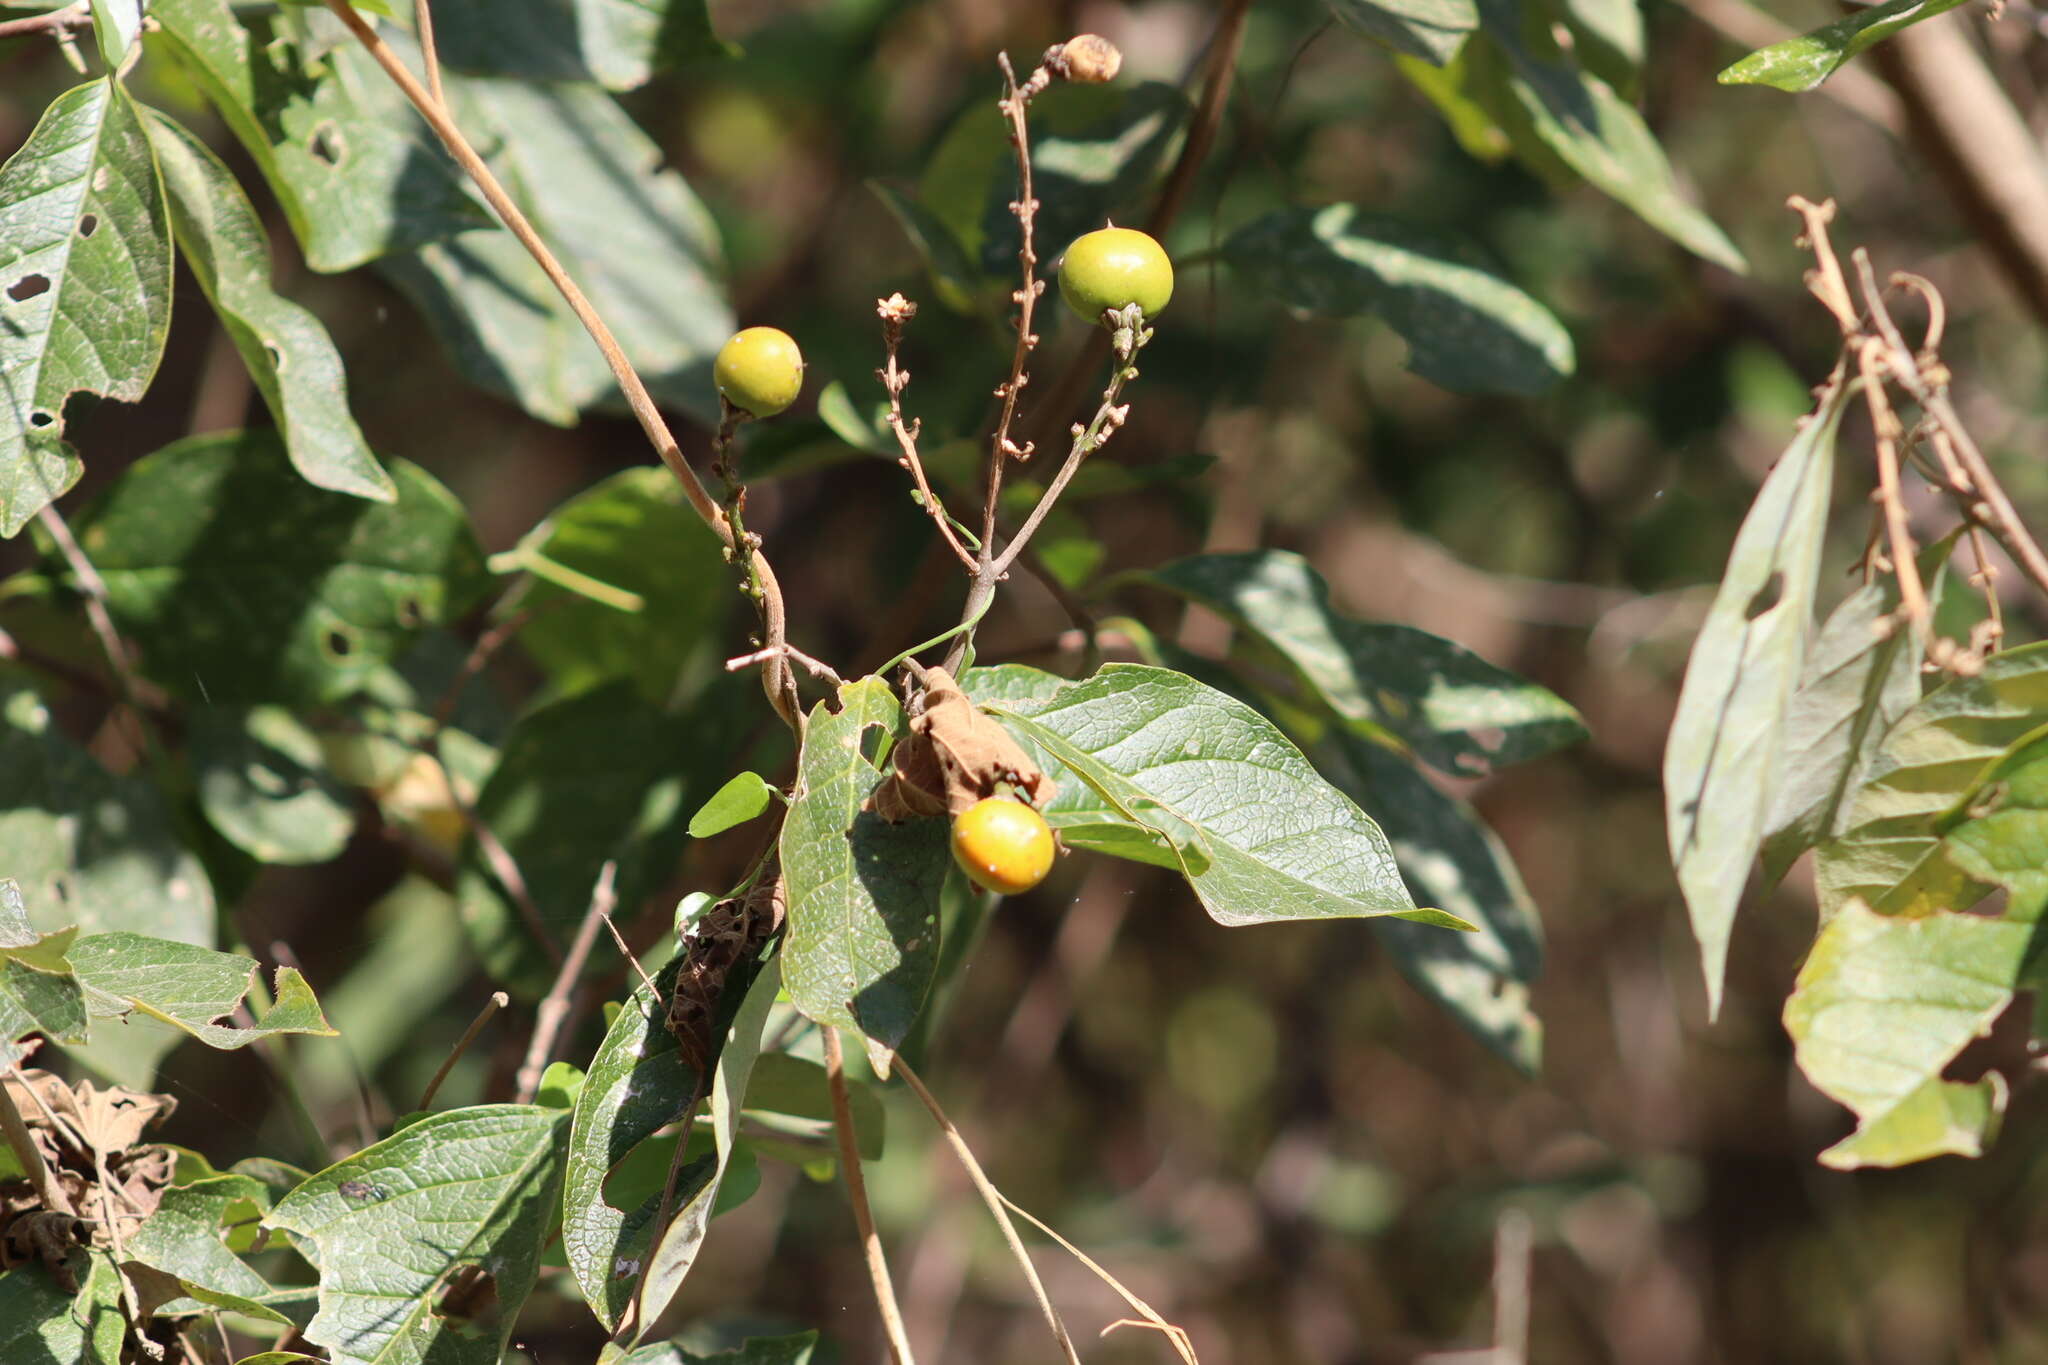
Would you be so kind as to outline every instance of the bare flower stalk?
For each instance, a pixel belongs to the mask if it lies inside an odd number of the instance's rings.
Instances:
[[[931,516],[944,543],[970,573],[978,571],[979,564],[955,530],[952,517],[931,488],[923,468],[917,444],[921,431],[921,419],[905,422],[901,399],[911,375],[898,364],[903,325],[916,315],[917,306],[898,292],[877,302],[877,312],[883,323],[886,364],[877,374],[889,396],[889,412],[887,420],[902,453],[897,463],[911,474],[921,503]]]
[[[842,1171],[861,1240],[877,1304],[894,1365],[915,1365],[887,1263],[869,1206],[844,1071],[843,1051],[837,1028],[827,1026],[822,1029],[826,1068],[834,1116],[834,1125]]]
[[[615,887],[617,861],[607,861],[602,867],[578,931],[550,989],[538,1009],[535,1028],[517,1077],[517,1103],[531,1103],[539,1090],[541,1079],[561,1034],[570,1010],[570,1003],[600,929],[605,924],[617,902]]]
[[[449,1072],[496,1013],[509,1004],[509,994],[498,990],[491,995],[438,1068],[424,1089],[415,1108],[422,1111],[428,1109]]]

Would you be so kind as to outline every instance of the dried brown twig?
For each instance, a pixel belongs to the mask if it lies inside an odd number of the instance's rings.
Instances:
[[[822,1030],[826,1069],[834,1116],[834,1126],[841,1166],[891,1355],[896,1365],[915,1365],[887,1264],[866,1195],[865,1184],[845,1076],[843,1050],[837,1029],[826,1025]]]
[[[912,475],[922,505],[931,516],[944,543],[971,574],[979,569],[976,557],[961,540],[954,527],[953,520],[929,484],[916,446],[921,430],[921,419],[904,422],[901,397],[911,375],[898,364],[903,325],[916,315],[917,305],[896,292],[887,298],[877,301],[877,312],[884,325],[885,366],[876,372],[889,396],[888,424],[897,439],[901,453],[898,463]]]
[[[584,917],[547,995],[538,1008],[534,1032],[518,1073],[517,1102],[530,1103],[537,1094],[543,1074],[569,1014],[571,1000],[596,940],[597,933],[617,903],[615,889],[617,863],[608,859],[599,873]]]

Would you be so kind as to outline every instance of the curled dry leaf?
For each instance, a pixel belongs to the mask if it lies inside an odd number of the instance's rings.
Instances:
[[[702,1077],[716,1058],[725,985],[732,970],[781,929],[788,904],[779,866],[771,862],[749,891],[718,902],[689,928],[683,939],[684,966],[677,977],[669,1008],[668,1027],[678,1040],[683,1057]]]
[[[57,1268],[73,1246],[84,1243],[111,1250],[117,1230],[123,1243],[157,1207],[173,1174],[176,1160],[167,1148],[141,1141],[144,1131],[162,1122],[177,1107],[174,1097],[114,1087],[103,1090],[86,1080],[73,1086],[49,1072],[28,1067],[8,1076],[4,1083],[46,1165],[79,1216],[46,1208],[29,1180],[0,1181],[0,1267],[11,1267],[33,1257]],[[107,1226],[109,1209],[117,1227]]]
[[[1043,808],[1056,794],[1055,785],[997,721],[978,710],[946,670],[934,667],[924,671],[921,689],[908,700],[909,733],[893,750],[894,773],[875,790],[867,807],[894,824],[915,816],[957,816],[1006,785],[1035,807]]]

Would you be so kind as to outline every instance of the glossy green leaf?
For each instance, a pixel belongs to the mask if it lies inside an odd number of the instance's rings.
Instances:
[[[1489,663],[1456,643],[1407,626],[1360,622],[1339,613],[1329,604],[1327,584],[1306,560],[1292,552],[1265,550],[1191,556],[1133,576],[1133,580],[1163,588],[1212,608],[1277,651],[1321,703],[1349,722],[1376,725],[1398,736],[1432,766],[1456,776],[1481,776],[1500,766],[1534,758],[1582,740],[1587,732],[1576,712],[1553,693]]]
[[[386,505],[316,489],[295,474],[275,433],[242,431],[189,438],[139,460],[74,523],[79,540],[105,580],[115,624],[140,649],[144,670],[171,691],[208,705],[336,701],[365,684],[423,628],[453,620],[473,603],[487,584],[481,554],[460,502],[430,475],[405,461],[392,462],[399,497]],[[68,583],[68,572],[52,556],[50,573]]]
[[[904,722],[897,699],[883,680],[871,676],[840,688],[837,713],[823,702],[812,711],[800,760],[797,791],[781,832],[780,848],[788,910],[782,962],[789,997],[807,1016],[823,1024],[852,1029],[893,1050],[907,1035],[929,989],[937,957],[939,892],[950,860],[946,821],[916,818],[894,826],[862,806],[885,777],[887,754]]]
[[[64,439],[66,402],[77,392],[134,402],[143,395],[155,373],[168,332],[172,260],[163,189],[138,110],[121,86],[105,79],[74,87],[52,102],[25,143],[0,168],[0,375],[6,378],[0,409],[0,537],[13,537],[37,512],[76,484],[83,462]]]
[[[1854,897],[1882,912],[1916,914],[1935,909],[1964,909],[1989,889],[1965,875],[1944,853],[1935,823],[2006,750],[2048,719],[2048,644],[2035,644],[1992,655],[1978,676],[1952,680],[1926,695],[1894,723],[1840,815],[1837,826],[1847,831],[1817,850],[1816,875],[1823,916],[1833,914]]]
[[[1479,263],[1477,249],[1459,237],[1339,203],[1313,208],[1281,210],[1244,226],[1224,242],[1224,256],[1258,292],[1297,308],[1334,316],[1373,315],[1394,328],[1409,343],[1411,367],[1420,375],[1456,392],[1541,393],[1572,373],[1576,362],[1570,334],[1541,304]]]
[[[622,681],[537,708],[522,718],[508,737],[500,760],[474,805],[517,864],[548,932],[565,946],[581,923],[603,864],[617,861],[616,892],[620,905],[635,906],[669,874],[682,848],[688,814],[729,767],[730,749],[737,741],[723,707],[736,703],[739,685],[709,694],[686,712],[671,715],[640,698]],[[491,975],[517,993],[539,998],[553,981],[554,963],[533,940],[528,924],[473,842],[465,846],[456,884],[464,926]]]
[[[437,1113],[313,1176],[277,1203],[263,1225],[292,1232],[316,1245],[322,1270],[318,1313],[304,1331],[305,1339],[328,1348],[337,1365],[497,1365],[538,1271],[540,1246],[557,1215],[567,1115],[539,1106],[500,1104]],[[441,1302],[452,1276],[472,1264],[489,1276],[479,1313],[458,1317]]]
[[[698,59],[729,55],[733,50],[715,36],[705,0],[438,0],[433,17],[442,61],[460,70],[540,81],[594,81],[612,90],[629,90],[644,83],[655,73]]]
[[[1718,1013],[1728,944],[1738,903],[1784,779],[1787,716],[1804,667],[1832,482],[1835,436],[1849,390],[1839,385],[1821,411],[1813,415],[1766,479],[1739,529],[1719,589],[1692,650],[1666,749],[1663,766],[1669,848],[1701,952],[1710,1015]]]
[[[665,705],[686,665],[727,616],[736,597],[737,572],[724,561],[718,540],[689,507],[668,470],[649,467],[617,473],[562,505],[493,565],[522,568],[534,577],[519,600],[535,614],[520,634],[523,646],[547,671],[558,691],[571,694],[619,678],[631,678],[649,703]]]
[[[499,179],[606,321],[656,398],[715,424],[718,400],[709,373],[713,356],[735,327],[723,295],[721,250],[712,217],[678,174],[663,167],[662,151],[609,96],[594,87],[450,77],[446,84],[454,112]],[[416,302],[466,377],[551,423],[572,425],[584,409],[617,397],[613,377],[597,347],[523,247],[505,230],[493,228],[470,232],[385,262],[386,273]]]
[[[1896,1165],[1944,1154],[1979,1155],[2004,1107],[2006,1086],[1996,1071],[1970,1083],[1943,1079],[1943,1071],[1971,1040],[1983,1034],[2010,1001],[2034,935],[2034,925],[1945,912],[1911,919],[1882,915],[1852,900],[1823,929],[1786,1004],[1785,1017],[1801,1068],[1818,1088],[1857,1113],[1857,1132],[1821,1154],[1821,1163],[1840,1169]]]
[[[0,1043],[15,1042],[31,1032],[41,1032],[59,1042],[81,1042],[87,1034],[87,1016],[81,987],[66,955],[78,931],[72,927],[41,934],[31,925],[19,886],[12,878],[0,878]]]
[[[102,59],[109,71],[118,69],[142,30],[146,0],[90,0],[94,37]]]
[[[229,1027],[212,1022],[235,1013],[254,985],[259,964],[245,957],[135,933],[113,932],[87,935],[71,945],[70,958],[93,1016],[120,1018],[136,1012],[167,1023],[216,1049],[238,1049],[262,1038],[280,1034],[335,1036],[309,986],[295,968],[278,968],[271,984],[271,1002],[249,1027]]]
[[[0,866],[18,883],[34,924],[45,931],[77,925],[85,934],[120,928],[188,942],[212,942],[215,903],[204,869],[179,841],[171,815],[155,787],[146,778],[114,776],[59,731],[47,707],[33,691],[0,685]]]
[[[437,139],[369,55],[350,42],[314,56],[298,43],[254,44],[224,0],[151,0],[151,14],[162,27],[164,45],[215,105],[268,181],[312,268],[325,273],[344,270],[493,222]],[[408,48],[403,36],[387,28],[384,36]]]
[[[1373,742],[1345,734],[1337,741],[1345,764],[1357,781],[1346,789],[1372,810],[1389,839],[1406,885],[1419,903],[1437,906],[1477,926],[1474,933],[1448,933],[1387,915],[1370,922],[1403,975],[1506,1061],[1532,1077],[1539,1071],[1544,1030],[1532,1007],[1531,988],[1542,967],[1542,921],[1506,849],[1466,804],[1442,794],[1405,760]]]
[[[679,1201],[673,1218],[649,1260],[638,1289],[636,1321],[647,1325],[657,1322],[669,1306],[702,1247],[712,1218],[721,1208],[719,1197],[732,1170],[741,1108],[760,1049],[766,1018],[780,991],[780,962],[770,961],[755,977],[735,1011],[720,1046],[708,1100],[707,1122],[714,1145],[715,1165],[704,1186]]]
[[[972,671],[967,684],[971,696],[1037,754],[1060,788],[1044,815],[1068,844],[1180,870],[1218,923],[1240,925],[1299,919],[1398,915],[1436,925],[1470,929],[1464,920],[1439,910],[1416,908],[1403,883],[1388,839],[1367,815],[1323,778],[1278,729],[1245,704],[1175,671],[1136,664],[1110,664],[1088,679],[1070,683],[1019,665]]]
[[[199,805],[214,828],[249,855],[268,864],[305,864],[329,861],[342,851],[355,827],[353,800],[347,788],[327,770],[319,738],[288,710],[278,707],[237,708],[200,706],[190,714],[189,751]]]
[[[816,1331],[773,1338],[748,1338],[740,1347],[703,1354],[672,1343],[659,1343],[638,1348],[618,1360],[615,1365],[810,1365],[818,1340]]]
[[[1965,0],[1886,0],[1799,36],[1759,49],[1722,71],[1717,78],[1722,84],[1756,84],[1796,93],[1814,88],[1859,54],[1905,28],[1958,7]]]
[[[1479,26],[1478,10],[1472,0],[1330,0],[1331,11],[1348,27],[1400,53],[1419,58],[1441,68],[1454,57],[1468,35]]]
[[[174,231],[186,258],[269,408],[294,466],[310,484],[388,503],[396,498],[396,486],[369,448],[349,409],[342,361],[324,326],[310,311],[272,291],[268,240],[251,202],[227,168],[190,132],[161,115],[152,114],[147,124],[163,175]]]
[[[757,773],[747,771],[736,775],[723,786],[691,817],[687,831],[692,838],[707,838],[752,820],[766,811],[774,798],[774,789]]]
[[[1506,64],[1500,75],[1521,132],[1599,190],[1620,201],[1650,225],[1703,258],[1738,274],[1748,269],[1744,257],[1712,219],[1683,196],[1667,156],[1637,110],[1560,46],[1544,18],[1512,0],[1476,0],[1484,29]],[[1498,118],[1509,110],[1495,109]]]

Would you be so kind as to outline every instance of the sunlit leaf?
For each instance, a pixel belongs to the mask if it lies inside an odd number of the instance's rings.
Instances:
[[[690,819],[688,831],[692,838],[707,838],[754,819],[767,810],[774,798],[774,789],[757,773],[748,770],[733,777],[707,800]]]
[[[0,1027],[0,1043],[12,1043],[32,1032],[40,1032],[59,1042],[80,1042],[86,1036],[87,1014],[81,989],[66,954],[77,934],[75,926],[41,934],[31,925],[18,884],[10,878],[0,878]]]
[[[1859,54],[1905,28],[1958,7],[1965,0],[1886,0],[1799,36],[1757,50],[1722,71],[1717,78],[1722,84],[1756,84],[1796,93],[1814,88]]]
[[[271,984],[271,1003],[246,1027],[226,1026],[213,1022],[231,1015],[244,1002],[256,980],[258,964],[246,957],[131,932],[89,934],[71,945],[71,961],[94,1017],[122,1017],[136,1012],[174,1026],[211,1047],[232,1050],[280,1033],[334,1036],[310,987],[295,968],[278,968]]]

